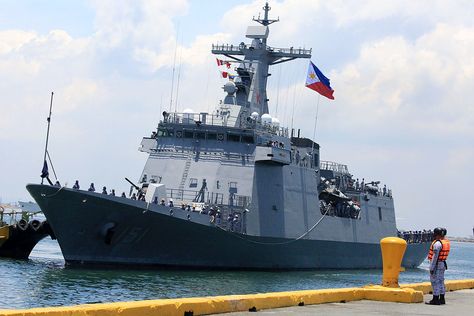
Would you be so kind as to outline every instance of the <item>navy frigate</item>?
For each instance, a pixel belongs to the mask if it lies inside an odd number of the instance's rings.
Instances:
[[[52,185],[27,184],[27,188],[44,213],[58,241],[66,263],[70,265],[136,265],[166,267],[240,269],[300,269],[381,268],[382,262],[379,242],[382,237],[397,236],[393,195],[389,190],[379,188],[378,182],[358,183],[345,164],[321,160],[318,143],[282,126],[270,115],[266,89],[270,66],[300,58],[311,58],[311,50],[300,48],[276,48],[268,45],[269,25],[276,21],[268,18],[270,7],[266,3],[263,18],[252,19],[260,24],[247,27],[246,37],[250,43],[212,45],[212,53],[227,59],[226,64],[235,65],[235,76],[224,85],[225,96],[214,112],[165,112],[152,135],[143,138],[139,150],[149,157],[128,198]],[[404,267],[417,267],[426,256],[429,242],[409,243],[403,261]]]

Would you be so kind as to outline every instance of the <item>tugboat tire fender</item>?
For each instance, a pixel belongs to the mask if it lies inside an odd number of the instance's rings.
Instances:
[[[35,219],[36,220],[32,220],[29,224],[29,225],[34,231],[38,231],[41,228],[42,224],[40,221]]]
[[[20,230],[25,231],[26,231],[28,227],[28,222],[24,219],[20,219],[22,220],[18,221],[17,226]]]

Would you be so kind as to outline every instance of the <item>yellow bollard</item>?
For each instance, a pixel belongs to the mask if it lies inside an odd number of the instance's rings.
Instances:
[[[399,287],[398,281],[399,273],[401,269],[401,264],[407,245],[406,241],[403,239],[395,237],[386,237],[380,241],[383,263],[383,275],[382,286],[389,287]]]

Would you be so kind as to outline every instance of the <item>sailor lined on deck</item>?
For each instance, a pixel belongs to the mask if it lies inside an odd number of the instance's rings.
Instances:
[[[80,181],[76,180],[74,186],[73,184],[73,189],[79,190],[80,189],[79,182]]]
[[[91,183],[89,188],[88,191],[92,192],[96,192],[95,191],[94,183]]]

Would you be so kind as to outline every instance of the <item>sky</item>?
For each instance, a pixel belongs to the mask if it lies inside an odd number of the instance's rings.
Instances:
[[[471,236],[474,223],[474,208],[471,200],[474,175],[474,35],[474,1],[334,0],[270,0],[270,16],[281,20],[270,26],[269,46],[312,48],[312,60],[332,82],[335,101],[317,97],[316,93],[304,87],[308,60],[298,60],[272,67],[268,87],[270,113],[288,127],[300,128],[303,136],[316,139],[321,147],[321,159],[347,164],[355,178],[380,181],[393,190],[398,228],[407,230],[426,229],[444,225],[451,236]],[[246,28],[261,11],[264,1],[216,1],[110,0],[69,1],[27,0],[0,0],[0,198],[3,203],[31,199],[25,188],[25,183],[38,183],[42,165],[50,97],[54,93],[49,150],[57,176],[63,184],[72,185],[77,178],[84,188],[91,182],[120,192],[129,189],[124,177],[137,180],[148,157],[137,150],[143,136],[148,136],[156,126],[162,110],[191,108],[196,111],[212,111],[224,95],[222,89],[225,79],[220,78],[211,47],[213,43],[237,44],[245,40]],[[176,74],[173,92],[170,88],[174,69]]]

